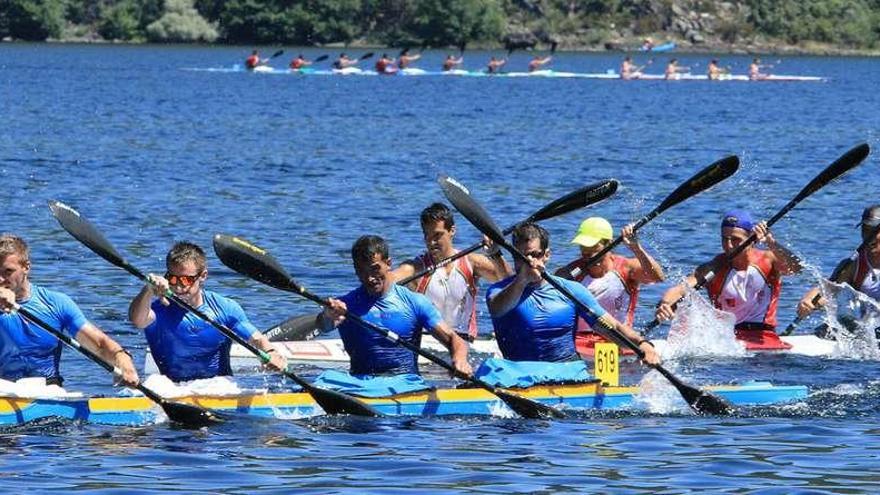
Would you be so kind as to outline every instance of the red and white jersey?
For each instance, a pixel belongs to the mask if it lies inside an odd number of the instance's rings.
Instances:
[[[756,326],[774,330],[777,324],[776,315],[781,284],[780,276],[773,266],[767,251],[752,248],[748,253],[749,264],[745,270],[732,270],[730,264],[725,262],[723,253],[714,259],[715,265],[721,264],[712,280],[707,287],[710,299],[716,307],[724,311],[734,314],[737,327],[746,326]]]
[[[639,283],[633,279],[627,266],[627,258],[613,254],[609,254],[613,261],[613,268],[600,278],[594,278],[589,275],[588,271],[579,266],[571,270],[574,280],[584,285],[596,298],[602,307],[618,321],[631,326],[634,320],[635,310],[638,298]],[[579,319],[578,330],[590,329],[584,320]]]
[[[445,266],[435,270],[432,274],[421,277],[415,292],[424,293],[439,311],[444,321],[451,326],[452,330],[460,334],[467,334],[473,338],[477,337],[476,310],[476,296],[477,292],[476,281],[468,256],[464,256],[455,261],[452,269],[448,273]],[[429,267],[435,263],[428,253],[420,257],[424,267]]]
[[[876,300],[880,300],[880,269],[873,267],[870,262],[866,250],[860,250],[855,258],[855,271],[853,287],[868,296]]]

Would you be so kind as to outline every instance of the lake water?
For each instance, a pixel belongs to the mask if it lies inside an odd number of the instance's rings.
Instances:
[[[422,252],[417,216],[428,203],[444,199],[433,179],[444,172],[465,183],[501,225],[509,225],[570,190],[606,178],[617,178],[623,186],[615,198],[594,208],[548,221],[555,267],[578,255],[568,242],[580,220],[592,213],[608,217],[616,227],[641,217],[694,172],[729,153],[741,157],[741,172],[712,191],[668,211],[641,230],[643,241],[674,281],[719,251],[718,221],[725,211],[738,206],[768,219],[824,167],[857,142],[878,142],[880,62],[866,58],[764,57],[777,73],[824,76],[825,83],[725,83],[519,78],[390,77],[308,77],[185,69],[233,68],[250,52],[246,47],[79,46],[0,44],[0,169],[3,175],[4,230],[19,233],[31,243],[34,281],[69,293],[90,317],[143,360],[145,341],[126,321],[127,304],[141,287],[133,277],[101,260],[66,234],[48,213],[47,201],[57,198],[81,210],[140,269],[161,272],[166,249],[177,239],[191,239],[209,249],[213,233],[239,234],[271,250],[296,278],[319,295],[340,295],[356,285],[347,250],[359,234],[376,233],[389,238],[397,261]],[[593,413],[553,422],[503,418],[243,420],[196,432],[169,427],[116,428],[66,423],[33,425],[0,431],[2,491],[94,490],[106,493],[171,491],[241,493],[563,492],[676,493],[691,491],[785,493],[797,492],[876,493],[880,408],[880,366],[873,360],[767,356],[750,358],[694,360],[678,364],[683,377],[700,384],[766,379],[811,387],[808,401],[782,407],[746,409],[733,418],[697,417],[680,407],[672,413]],[[878,202],[876,153],[854,172],[810,197],[775,225],[774,235],[825,275],[860,243],[855,225],[864,206]],[[290,316],[315,310],[314,304],[249,281],[222,266],[211,254],[209,287],[236,298],[263,329]],[[67,388],[114,395],[105,372],[67,350],[62,365]],[[601,72],[618,67],[620,55],[559,53],[551,66],[562,71]],[[787,324],[801,295],[816,280],[811,272],[786,279],[779,308],[780,324]],[[644,288],[636,321],[648,321],[665,284]],[[460,218],[458,242],[463,247],[479,236]],[[681,56],[681,63],[703,73],[708,56]],[[723,57],[722,64],[745,74],[747,57]],[[431,51],[417,65],[436,68],[445,54]],[[466,67],[479,68],[490,53],[467,53]],[[528,55],[515,54],[508,66],[523,69]],[[667,57],[656,57],[648,72],[661,72]],[[284,67],[295,50],[289,49],[274,65]],[[627,378],[636,382],[643,371],[632,367]]]

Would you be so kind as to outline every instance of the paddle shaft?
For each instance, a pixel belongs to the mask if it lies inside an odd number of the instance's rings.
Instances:
[[[599,261],[599,260],[623,241],[623,237],[621,234],[599,252],[595,254],[586,261],[585,267],[590,267]],[[635,233],[642,227],[654,218],[664,211],[658,208],[643,217],[633,225],[633,233]]]
[[[18,306],[14,309],[28,320],[32,322],[51,334],[56,338],[70,347],[76,350],[111,373],[121,376],[122,372],[120,369],[108,363],[95,353],[64,333],[56,329],[24,307]],[[139,382],[134,388],[140,391],[148,398],[164,407],[168,401],[140,383]]]

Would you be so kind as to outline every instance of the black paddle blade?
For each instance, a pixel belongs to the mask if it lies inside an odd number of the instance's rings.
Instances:
[[[495,242],[501,245],[505,244],[504,236],[487,212],[470,195],[469,191],[460,183],[448,176],[443,175],[438,178],[438,181],[444,194],[457,210],[471,222],[479,231],[488,236]]]
[[[806,186],[805,186],[792,202],[796,202],[801,200],[856,166],[866,159],[870,151],[870,146],[866,143],[862,143],[852,148],[836,160],[824,170]]]
[[[659,364],[653,367],[664,376],[674,386],[689,405],[699,414],[722,415],[729,415],[733,413],[734,409],[732,405],[722,398],[708,392],[686,384]]]
[[[279,50],[272,54],[270,58],[275,58],[283,54],[284,52],[283,48],[282,50]]]
[[[371,406],[353,397],[337,391],[316,387],[310,384],[304,387],[308,392],[325,412],[330,415],[347,414],[352,415],[374,417],[380,417],[384,415]]]
[[[493,392],[500,398],[514,411],[521,416],[530,419],[541,419],[556,418],[561,419],[566,417],[565,413],[552,407],[524,397],[497,389]]]
[[[738,156],[732,155],[717,161],[702,170],[682,184],[665,199],[658,207],[656,211],[659,213],[699,193],[707,190],[733,175],[738,169],[740,162]]]
[[[316,58],[313,62],[320,62],[328,59],[329,57],[329,55],[325,54]]]
[[[359,60],[365,60],[370,58],[373,57],[374,53],[375,52],[369,52],[361,56]]]
[[[293,282],[292,278],[280,264],[266,251],[240,238],[232,236],[217,234],[212,241],[215,252],[222,263],[236,272],[275,288],[286,291],[299,292],[299,287]]]
[[[547,205],[529,217],[529,221],[537,222],[556,217],[580,208],[596,204],[607,199],[615,194],[619,186],[619,182],[614,179],[611,179],[586,186],[558,199]]]
[[[189,428],[199,428],[215,425],[225,421],[221,416],[212,411],[193,405],[163,400],[160,404],[162,408],[171,421]]]
[[[314,314],[309,314],[292,317],[267,330],[262,333],[271,341],[304,341],[311,340],[320,335],[321,329],[316,325],[318,315]]]
[[[53,215],[64,229],[75,238],[91,250],[115,266],[125,268],[129,265],[125,260],[105,237],[87,220],[74,209],[67,205],[58,201],[53,200],[48,203]]]

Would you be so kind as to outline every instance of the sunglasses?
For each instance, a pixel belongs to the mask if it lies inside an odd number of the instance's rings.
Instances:
[[[545,253],[545,250],[533,250],[523,254],[527,257],[535,259],[539,259],[543,257]]]
[[[195,282],[202,276],[202,272],[197,273],[199,274],[193,275],[179,275],[168,273],[165,274],[165,278],[169,283],[170,285],[179,286],[184,288],[188,288],[195,284]]]

